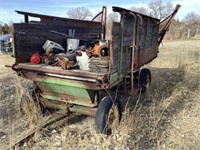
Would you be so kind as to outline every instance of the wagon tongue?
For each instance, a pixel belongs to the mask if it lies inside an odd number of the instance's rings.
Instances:
[[[174,10],[170,15],[160,22],[159,29],[159,45],[162,41],[162,39],[163,39],[165,34],[168,30],[173,18],[174,18],[176,14],[181,6],[182,5],[177,4]]]

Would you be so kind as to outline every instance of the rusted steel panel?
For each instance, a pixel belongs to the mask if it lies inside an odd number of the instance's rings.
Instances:
[[[64,102],[67,104],[74,104],[83,106],[92,107],[96,107],[97,105],[97,98],[96,94],[98,94],[94,91],[90,91],[94,93],[90,93],[89,98],[88,96],[85,100],[84,97],[80,97],[82,98],[75,96],[69,95],[57,93],[52,93],[44,92],[40,95],[44,98],[50,100]]]
[[[44,74],[42,75],[43,74],[37,75],[39,74],[33,74],[33,72],[23,72],[25,71],[21,72],[20,71],[19,75],[26,78],[34,81],[38,81],[39,82],[41,80],[48,80],[48,79],[55,82],[58,80],[60,81],[58,82],[63,82],[63,84],[68,81],[69,83],[67,84],[70,84],[72,86],[70,83],[74,82],[73,83],[77,85],[77,87],[82,88],[83,88],[83,87],[87,89],[100,90],[104,89],[105,88],[101,87],[101,84],[95,82],[91,82],[78,80],[73,80],[61,78],[48,76]]]
[[[13,66],[13,69],[17,71],[18,70],[24,70],[33,72],[38,73],[51,73],[61,75],[72,76],[76,77],[80,77],[92,79],[103,79],[104,74],[103,76],[103,74],[88,72],[86,72],[78,70],[64,70],[58,67],[52,67],[41,65],[35,65],[28,63],[29,64],[23,63],[22,64],[18,64]]]
[[[71,107],[69,107],[69,111],[72,112],[76,112],[82,114],[88,115],[94,117],[95,117],[97,109],[98,108],[92,108],[81,106],[75,105]]]
[[[93,107],[88,107],[76,105],[70,105],[72,106],[63,105],[66,103],[56,101],[52,101],[45,99],[41,99],[41,101],[46,107],[51,108],[65,110],[69,110],[71,112],[78,112],[78,113],[87,115],[95,117],[97,108],[96,107],[92,108]]]

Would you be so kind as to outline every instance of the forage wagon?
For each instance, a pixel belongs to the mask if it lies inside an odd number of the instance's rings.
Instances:
[[[113,11],[119,13],[120,17],[120,22],[113,22],[111,28],[106,29],[106,7],[103,7],[102,11],[90,21],[71,19],[20,11],[15,11],[19,14],[24,15],[24,22],[14,24],[14,49],[13,54],[15,58],[15,64],[11,67],[19,76],[33,81],[34,85],[34,89],[38,95],[37,99],[42,107],[69,112],[76,112],[87,115],[94,116],[96,129],[99,133],[103,133],[107,134],[112,131],[112,124],[120,121],[122,113],[121,103],[119,98],[114,95],[110,94],[110,90],[118,89],[119,85],[128,91],[127,93],[132,95],[146,91],[151,80],[151,73],[149,69],[142,66],[149,63],[157,57],[159,52],[158,48],[173,18],[181,5],[177,5],[172,14],[162,21],[158,19],[143,14],[119,7],[112,7]],[[39,21],[31,21],[30,17],[39,18]],[[94,21],[97,17],[102,17],[100,22]]]

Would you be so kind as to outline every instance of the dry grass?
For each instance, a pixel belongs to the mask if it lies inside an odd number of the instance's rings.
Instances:
[[[33,83],[31,81],[23,79],[17,76],[15,77],[16,81],[16,105],[19,110],[19,108],[23,109],[23,112],[24,114],[28,120],[29,124],[32,125],[38,124],[39,120],[43,119],[42,118],[42,112],[39,105],[38,95],[37,94],[35,90],[30,89],[30,85]],[[36,97],[33,98],[32,93],[36,94]],[[20,106],[20,102],[22,104],[23,106]]]
[[[198,141],[200,137],[200,96],[199,92],[200,88],[200,40],[192,40],[190,41],[180,41],[164,42],[164,47],[161,47],[159,55],[157,59],[147,66],[152,70],[152,83],[149,97],[141,102],[140,96],[130,97],[128,98],[120,93],[121,99],[128,99],[124,102],[125,108],[123,115],[122,121],[119,126],[114,130],[112,135],[108,136],[97,134],[94,129],[94,119],[81,116],[76,117],[72,115],[72,117],[67,119],[63,128],[56,128],[55,132],[47,131],[41,132],[34,139],[35,142],[25,144],[23,148],[40,149],[84,149],[91,150],[96,149],[100,150],[109,149],[165,149],[198,149],[200,145]],[[17,100],[24,93],[28,92],[19,84],[19,78],[16,83],[19,88]],[[12,131],[11,133],[12,137],[10,140],[12,141],[15,135]],[[10,127],[14,128],[11,121]]]
[[[7,74],[10,70],[10,68],[6,68],[5,65],[10,65],[14,64],[14,58],[13,58],[9,55],[1,54],[1,51],[0,53],[0,74],[2,75],[3,74]]]

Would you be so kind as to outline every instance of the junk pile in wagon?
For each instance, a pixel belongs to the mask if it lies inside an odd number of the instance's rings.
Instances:
[[[108,58],[109,54],[108,44],[107,44],[106,40],[102,40],[84,41],[84,45],[80,45],[80,42],[81,43],[79,39],[71,38],[67,40],[67,50],[65,49],[58,43],[48,40],[44,43],[42,47],[45,51],[43,55],[39,55],[38,53],[33,54],[30,59],[31,64],[36,64],[43,63],[47,65],[56,66],[58,66],[65,70],[72,69],[78,69],[92,72],[107,73],[109,68],[109,62]]]

